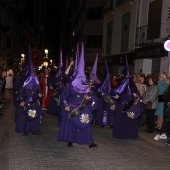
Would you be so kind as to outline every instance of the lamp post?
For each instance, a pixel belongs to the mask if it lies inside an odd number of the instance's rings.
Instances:
[[[22,68],[25,61],[25,55],[23,54],[21,54],[21,64]]]
[[[49,62],[48,53],[48,49],[43,50],[45,51],[45,57],[43,59],[43,65],[46,69],[48,66]]]
[[[47,59],[48,57],[48,49],[43,50],[45,51],[46,57]]]

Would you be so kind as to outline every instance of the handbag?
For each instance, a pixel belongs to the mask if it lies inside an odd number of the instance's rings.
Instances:
[[[164,100],[163,95],[158,95],[158,102],[164,102]]]
[[[79,106],[73,109],[73,110],[71,109],[69,113],[69,116],[68,117],[71,122],[75,127],[79,129],[83,129],[89,125],[90,125],[93,119],[93,115],[91,111],[86,104],[85,98],[83,98],[83,99]]]
[[[144,109],[146,110],[150,110],[152,106],[152,102],[146,102],[148,103],[143,103]]]
[[[82,112],[73,117],[69,117],[69,119],[74,126],[79,129],[83,129],[90,125],[93,119],[93,116],[91,110],[87,107],[89,106],[85,106]]]
[[[128,110],[134,103],[135,102],[135,98],[133,97],[131,98],[127,101],[126,102],[123,106],[122,111],[124,112]]]
[[[37,102],[30,103],[24,106],[25,107],[21,107],[20,106],[21,110],[26,117],[27,120],[31,121],[41,116],[42,114],[42,109],[40,105],[39,101],[35,101]]]
[[[108,102],[110,106],[109,106],[112,112],[113,111],[114,111],[116,107],[115,105],[116,103],[116,99],[113,100],[109,95],[105,95],[104,98],[104,100],[107,104]]]

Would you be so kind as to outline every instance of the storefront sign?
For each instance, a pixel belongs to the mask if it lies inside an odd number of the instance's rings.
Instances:
[[[152,58],[163,57],[167,56],[168,53],[167,52],[164,48],[164,45],[162,44],[160,45],[150,46],[142,48],[139,48],[135,49],[135,58]]]

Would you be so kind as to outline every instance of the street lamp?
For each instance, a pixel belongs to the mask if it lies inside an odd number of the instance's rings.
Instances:
[[[43,59],[43,66],[47,68],[48,66],[49,61],[48,54],[48,49],[46,49],[44,50],[46,55]]]
[[[43,50],[45,51],[46,57],[47,59],[48,57],[48,49]]]
[[[169,52],[170,50],[170,40],[166,40],[168,41],[165,41],[164,46],[165,50]]]
[[[22,67],[25,61],[25,55],[23,54],[21,54],[21,63]]]

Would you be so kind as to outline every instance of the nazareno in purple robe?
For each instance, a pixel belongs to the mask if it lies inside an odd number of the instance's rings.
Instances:
[[[63,104],[63,105],[61,108],[61,120],[60,127],[58,135],[58,140],[61,141],[65,141],[73,143],[84,144],[91,144],[93,141],[93,137],[92,133],[91,124],[90,124],[86,127],[84,129],[80,129],[76,128],[76,126],[72,124],[68,117],[69,112],[63,109],[68,104],[69,104],[71,108],[75,108],[80,104],[84,97],[85,93],[80,93],[76,91],[75,91],[74,87],[70,84],[71,85],[67,85],[67,86],[64,90],[61,96],[61,100]],[[90,104],[85,107],[87,107],[91,108],[91,101]]]
[[[15,132],[21,133],[30,132],[39,132],[40,130],[40,121],[42,113],[43,112],[39,113],[40,116],[33,120],[27,120],[26,116],[25,116],[22,111],[19,107],[16,107],[16,125]],[[27,104],[31,102],[34,102],[38,100],[38,93],[41,93],[42,95],[42,91],[40,85],[39,86],[38,83],[32,88],[33,87],[24,86],[26,87],[21,87],[18,91],[19,102],[23,101]]]
[[[138,134],[138,124],[137,119],[133,120],[129,118],[126,114],[122,112],[123,104],[124,106],[125,102],[129,100],[131,96],[124,93],[123,93],[121,94],[120,94],[119,98],[116,103],[116,107],[114,115],[114,117],[113,121],[114,121],[113,125],[113,129],[112,134],[114,138],[125,139],[135,139],[139,137]]]

